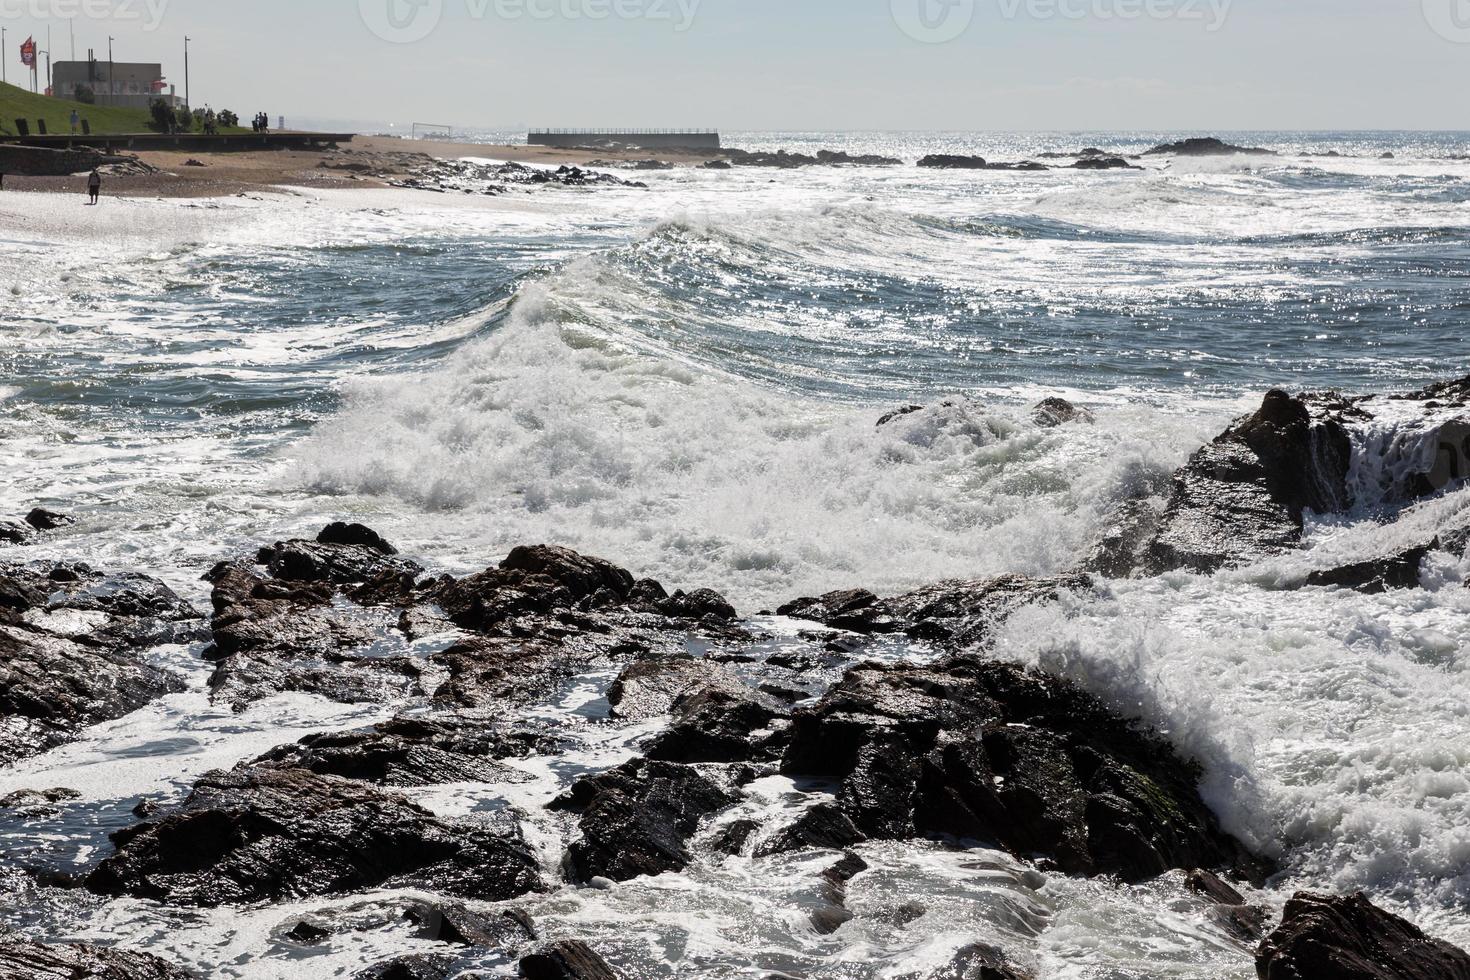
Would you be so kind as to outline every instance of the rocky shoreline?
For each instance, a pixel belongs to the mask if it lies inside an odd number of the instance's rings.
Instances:
[[[144,804],[89,867],[13,868],[41,887],[107,900],[124,896],[182,909],[364,897],[349,914],[338,904],[299,919],[278,941],[301,948],[394,921],[445,950],[367,966],[361,978],[498,976],[459,968],[463,949],[495,952],[525,977],[601,979],[622,975],[584,936],[545,935],[517,901],[571,887],[607,887],[721,858],[831,852],[811,926],[828,935],[852,919],[843,895],[868,864],[853,849],[875,841],[928,840],[941,847],[995,846],[1034,873],[1136,883],[1182,873],[1209,916],[1267,980],[1470,976],[1470,958],[1359,896],[1296,895],[1276,928],[1240,889],[1284,881],[1279,863],[1227,833],[1200,794],[1201,768],[1168,739],[1065,680],[993,658],[990,638],[1021,609],[1106,590],[1109,578],[1213,572],[1299,548],[1307,515],[1412,505],[1449,487],[1442,450],[1454,450],[1470,397],[1470,377],[1402,395],[1359,398],[1277,391],[1188,460],[1168,487],[1126,502],[1093,551],[1068,575],[938,583],[895,597],[854,589],[792,600],[774,614],[797,625],[797,642],[774,643],[763,618],[746,620],[714,590],[674,591],[603,559],[548,545],[523,546],[474,576],[434,576],[364,525],[333,523],[314,539],[273,542],[210,569],[211,610],[202,612],[157,579],[69,562],[24,562],[27,544],[65,542],[68,518],[44,510],[7,523],[0,585],[0,766],[17,764],[184,689],[184,681],[148,656],[166,645],[194,648],[214,669],[207,688],[216,705],[235,712],[285,692],[391,709],[392,718],[368,727],[322,732],[196,779],[182,800]],[[598,672],[617,676],[606,694],[610,721],[656,727],[635,759],[573,779],[545,808],[565,833],[549,854],[525,835],[526,812],[508,806],[488,819],[444,818],[415,800],[416,789],[454,783],[515,783],[518,760],[560,758],[579,737],[537,713],[575,678]],[[0,933],[0,976],[173,980],[190,974],[149,953],[51,945]],[[1466,538],[1440,538],[1412,551],[1320,573],[1300,588],[1417,588],[1419,563],[1433,550],[1465,551]],[[1352,466],[1357,432],[1389,421],[1418,442],[1400,448],[1413,465],[1365,483]],[[74,803],[69,789],[38,786],[0,801],[0,829],[55,819]],[[755,782],[775,776],[820,789],[797,808],[757,820],[743,807]],[[973,945],[938,977],[1029,977],[1033,972],[992,947]],[[1087,411],[1053,398],[1035,408],[1038,428],[1091,424]],[[920,660],[878,658],[879,645],[898,636],[929,654]],[[882,425],[919,424],[930,409],[911,405],[882,418]],[[372,900],[380,889],[410,889],[433,900]]]

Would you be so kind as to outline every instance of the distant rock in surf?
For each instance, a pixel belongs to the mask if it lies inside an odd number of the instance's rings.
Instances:
[[[1073,169],[1086,170],[1114,170],[1118,169],[1137,170],[1142,170],[1142,167],[1132,164],[1120,157],[1104,156],[1096,156],[1082,158],[1073,164]]]
[[[1070,423],[1093,424],[1096,420],[1092,412],[1076,405],[1063,398],[1054,397],[1043,400],[1032,409],[1032,420],[1039,426],[1045,428],[1053,428]]]
[[[1193,138],[1173,143],[1157,146],[1145,152],[1146,156],[1162,155],[1173,156],[1215,156],[1238,155],[1276,155],[1275,151],[1261,148],[1242,147],[1227,143],[1217,138]]]
[[[1445,942],[1430,938],[1410,922],[1377,908],[1361,893],[1346,897],[1334,897],[1302,892],[1287,903],[1282,924],[1259,946],[1256,971],[1261,980],[1451,980],[1470,980],[1470,954]]]
[[[922,157],[916,165],[922,168],[987,170],[1002,171],[1043,171],[1051,169],[1044,164],[1032,161],[1008,162],[995,163],[978,156],[935,154]]]
[[[815,166],[897,166],[904,162],[895,158],[878,155],[851,155],[843,151],[819,150],[815,156],[783,150],[773,152],[759,151],[747,151],[728,147],[722,152],[727,163],[735,166],[748,167],[766,167],[782,169],[791,169]]]

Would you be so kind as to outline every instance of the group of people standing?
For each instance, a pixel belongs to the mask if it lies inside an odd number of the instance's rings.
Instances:
[[[253,121],[253,128],[256,133],[264,133],[269,131],[269,117],[267,113],[261,112],[256,115]]]

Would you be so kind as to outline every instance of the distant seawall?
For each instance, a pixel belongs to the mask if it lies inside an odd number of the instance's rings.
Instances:
[[[689,149],[718,151],[721,147],[719,132],[714,131],[638,130],[534,130],[528,136],[528,145],[564,148],[578,148],[585,147],[608,148],[631,147],[645,149]]]

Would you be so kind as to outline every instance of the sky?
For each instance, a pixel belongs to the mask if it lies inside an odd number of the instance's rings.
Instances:
[[[9,81],[22,79],[19,45],[30,34],[45,48],[48,25],[55,59],[70,58],[72,30],[79,58],[91,47],[105,60],[109,35],[118,61],[159,61],[182,95],[184,36],[191,36],[190,93],[195,104],[287,117],[288,123],[331,122],[368,126],[422,122],[511,130],[534,126],[693,126],[737,130],[1057,130],[1470,129],[1470,0],[0,0]]]

